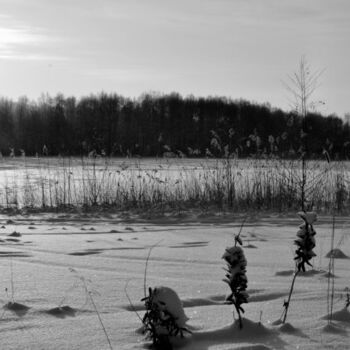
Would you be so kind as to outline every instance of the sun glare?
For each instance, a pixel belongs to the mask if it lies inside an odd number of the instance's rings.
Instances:
[[[29,29],[19,28],[13,29],[8,28],[0,27],[0,49],[10,49],[17,45],[28,44],[35,44],[44,40],[43,36],[39,34],[31,32]]]

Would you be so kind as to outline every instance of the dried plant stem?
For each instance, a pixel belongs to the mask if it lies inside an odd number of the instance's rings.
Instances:
[[[104,325],[99,312],[92,296],[91,292],[89,292],[89,296],[92,304],[98,317],[100,323],[104,332],[109,345],[110,349],[113,350],[113,348],[110,340],[106,329]]]
[[[241,224],[239,232],[237,236],[236,237],[236,238],[240,238],[239,237],[242,231],[244,226],[247,219],[247,216],[245,216]],[[235,244],[236,246],[236,241]]]
[[[84,277],[80,276],[80,280],[82,281],[86,294],[88,295],[90,300],[92,304],[96,314],[98,318],[105,335],[110,349],[113,350],[113,348],[110,340],[106,329],[104,325],[101,317],[97,307],[92,296],[92,292],[89,289],[87,285]]]
[[[162,239],[155,244],[150,247],[146,260],[145,264],[144,277],[144,297],[148,296],[147,295],[147,289],[146,285],[147,279],[147,274],[148,264],[151,254],[152,250],[162,242]]]
[[[288,299],[289,300],[285,301],[284,306],[283,318],[282,322],[285,323],[287,316],[288,311],[294,287],[296,278],[300,271],[296,268],[295,272],[294,273],[292,282],[291,287],[289,293]]]
[[[142,323],[143,323],[143,319],[142,318],[137,311],[128,293],[127,288],[130,281],[127,281],[125,286],[124,289],[125,294],[128,300],[130,306],[137,316]]]
[[[306,171],[306,164],[305,153],[303,153],[302,158],[302,172],[301,191],[301,210],[304,211],[305,211],[306,195],[307,174]],[[305,148],[305,145],[304,146]]]
[[[11,284],[11,300],[13,304],[14,302],[14,292],[15,294],[14,284],[13,267],[13,263],[12,258],[11,256],[10,263],[10,268]]]
[[[329,262],[328,274],[327,295],[327,306],[328,324],[331,324],[333,316],[334,293],[334,250],[335,228],[335,217],[333,214],[332,227],[331,244],[331,248]]]
[[[238,306],[236,305],[235,304],[235,308],[238,315],[239,323],[239,328],[241,329],[243,328],[243,324],[241,314],[241,312]]]

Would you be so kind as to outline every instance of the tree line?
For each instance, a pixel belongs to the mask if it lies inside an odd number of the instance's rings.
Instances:
[[[233,156],[237,157],[262,156],[298,157],[302,138],[306,136],[308,156],[314,158],[322,157],[326,153],[333,158],[346,159],[350,156],[350,125],[335,115],[324,116],[318,113],[308,113],[306,120],[306,135],[301,134],[302,118],[296,113],[274,108],[267,104],[260,104],[242,100],[234,100],[223,97],[183,97],[177,93],[167,94],[145,94],[136,99],[127,98],[117,94],[101,93],[80,98],[44,95],[36,101],[31,101],[24,97],[16,101],[4,98],[0,98],[0,151],[3,156],[29,155],[71,156],[92,155],[121,156],[177,156],[182,157]]]

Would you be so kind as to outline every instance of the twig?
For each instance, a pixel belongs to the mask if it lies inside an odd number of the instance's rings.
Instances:
[[[332,321],[333,313],[334,295],[335,289],[335,283],[334,274],[335,270],[334,269],[335,262],[334,255],[334,251],[332,254],[332,259],[331,257],[332,263],[332,270],[333,274],[331,278],[332,278],[332,282],[331,297],[331,319]],[[332,238],[334,241],[335,229],[335,216],[333,216],[332,229]]]
[[[285,308],[282,314],[283,316],[282,324],[283,322],[284,324],[286,320],[289,307],[291,298],[293,291],[296,278],[300,271],[297,268],[294,274],[288,298],[288,300],[284,302],[284,308]]]
[[[109,337],[106,329],[104,325],[101,317],[97,307],[92,296],[92,292],[89,289],[87,285],[86,281],[84,277],[80,275],[78,275],[79,279],[82,281],[85,292],[88,297],[89,295],[89,298],[93,306],[95,312],[98,318],[105,335],[110,349],[113,350],[113,348]],[[70,271],[76,273],[78,272],[73,268],[70,268]]]
[[[328,278],[327,281],[328,281],[327,288],[327,306],[328,320],[328,324],[332,323],[333,312],[334,296],[334,249],[335,227],[335,217],[333,214],[332,226],[331,247],[330,255],[329,260]]]
[[[240,235],[245,223],[247,219],[247,216],[245,216],[243,221],[242,221],[238,235],[239,236]]]
[[[129,304],[132,309],[133,313],[134,311],[135,313],[142,323],[144,322],[142,318],[137,311],[127,291],[128,283],[129,285],[130,280],[128,280],[125,285],[124,290],[126,296],[128,300]]]
[[[240,236],[241,233],[245,223],[247,219],[247,215],[245,218],[244,216],[244,219],[241,224],[240,229],[238,234],[234,236],[235,243],[235,247],[237,245],[237,241],[241,246],[242,244],[242,242],[239,236]]]
[[[12,303],[14,303],[14,284],[13,269],[13,265],[12,256],[10,259],[10,267],[11,283],[11,295]]]
[[[147,272],[148,264],[152,250],[157,246],[164,240],[162,239],[155,244],[150,247],[147,258],[146,259],[145,265],[144,278],[144,295],[145,299],[147,295],[146,293],[147,291],[146,292],[147,286],[146,288],[147,276]]]
[[[106,329],[104,325],[99,312],[92,296],[92,292],[86,289],[90,298],[92,304],[98,317],[100,323],[104,332],[109,345],[110,349],[113,350],[113,348],[110,340]],[[84,285],[86,286],[84,279],[83,281]]]

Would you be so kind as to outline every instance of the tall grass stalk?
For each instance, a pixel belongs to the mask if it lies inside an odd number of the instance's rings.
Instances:
[[[310,261],[317,255],[312,251],[316,244],[315,237],[316,233],[313,228],[313,224],[317,218],[316,213],[312,212],[306,212],[302,211],[297,214],[302,218],[304,222],[297,233],[297,239],[293,242],[297,247],[294,258],[295,262],[295,270],[292,281],[287,301],[285,301],[283,306],[284,310],[282,314],[283,319],[282,320],[283,324],[286,321],[291,299],[292,294],[294,289],[296,278],[300,273],[306,271],[305,265],[312,266]]]
[[[102,320],[101,316],[96,304],[92,295],[92,291],[90,290],[84,277],[85,276],[80,275],[74,268],[70,268],[70,271],[76,275],[82,283],[86,296],[88,297],[92,305],[97,316],[106,338],[107,342],[109,346],[110,350],[114,350],[112,345],[107,331]]]
[[[333,214],[332,224],[331,245],[331,246],[328,269],[327,288],[327,307],[328,323],[331,324],[333,316],[334,292],[334,282],[335,277],[334,272],[335,274],[334,257],[334,250],[335,228],[335,217]]]
[[[13,266],[12,256],[10,259],[10,274],[11,290],[11,302],[14,303],[14,296],[15,292],[14,283]]]

